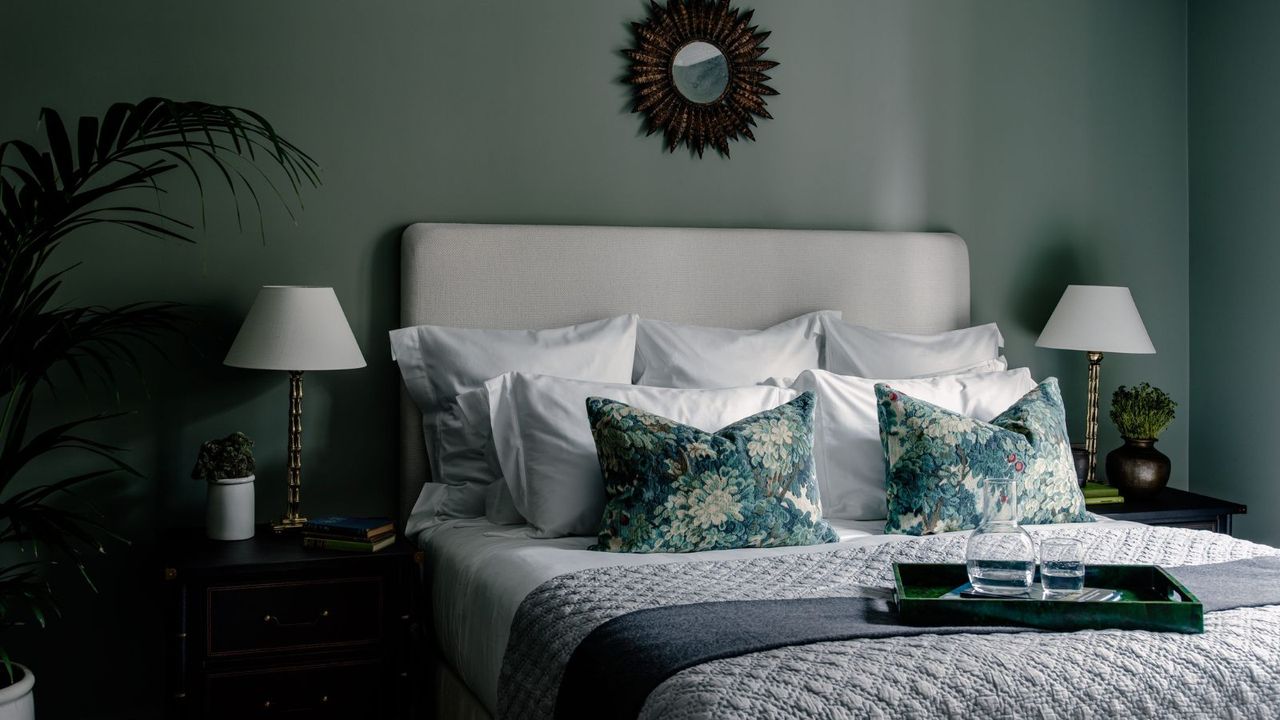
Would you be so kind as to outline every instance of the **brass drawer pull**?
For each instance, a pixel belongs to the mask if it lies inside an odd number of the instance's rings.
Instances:
[[[290,712],[311,709],[311,708],[298,707],[292,708],[281,708],[273,705],[272,700],[268,699],[263,702],[262,707],[265,710],[271,710],[274,708],[279,711],[284,712]],[[321,695],[318,701],[321,706],[329,703],[329,695]]]
[[[272,614],[267,614],[263,619],[264,624],[271,625],[279,628],[298,627],[308,627],[318,625],[330,617],[330,612],[326,609],[322,609],[315,619],[292,622],[283,622],[276,616]]]

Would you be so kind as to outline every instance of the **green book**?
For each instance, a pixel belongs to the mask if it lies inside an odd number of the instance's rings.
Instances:
[[[396,541],[393,533],[375,542],[355,540],[342,540],[320,537],[304,536],[303,541],[304,547],[318,549],[337,550],[359,552],[375,552],[391,545]]]
[[[1115,497],[1119,496],[1119,491],[1118,487],[1103,484],[1094,482],[1084,484],[1082,491],[1085,498]]]
[[[305,531],[304,536],[309,539],[335,540],[349,542],[354,542],[364,544],[376,544],[384,540],[389,537],[393,537],[396,533],[392,532],[384,533],[367,539],[355,538],[345,535],[321,533]]]
[[[1120,504],[1124,502],[1124,498],[1118,495],[1113,496],[1093,497],[1085,497],[1085,502],[1086,506],[1090,506],[1108,504]]]

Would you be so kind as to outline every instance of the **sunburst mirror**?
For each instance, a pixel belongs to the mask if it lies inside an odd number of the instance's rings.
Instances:
[[[778,93],[764,82],[771,79],[766,73],[779,63],[761,58],[767,50],[762,44],[770,32],[760,32],[751,23],[753,12],[731,8],[728,0],[669,0],[665,6],[650,0],[649,15],[645,21],[633,23],[637,46],[624,52],[631,61],[628,82],[634,87],[634,112],[645,114],[647,134],[663,131],[669,152],[684,144],[700,157],[708,146],[728,157],[729,142],[744,138],[753,141],[756,118],[770,118],[764,98]]]

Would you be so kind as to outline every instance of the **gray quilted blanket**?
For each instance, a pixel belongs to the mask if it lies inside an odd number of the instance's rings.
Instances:
[[[1231,610],[1206,615],[1204,635],[1115,631],[902,637],[821,643],[779,649],[711,662],[677,673],[651,693],[640,717],[655,720],[692,720],[696,718],[1081,718],[1104,717],[1253,718],[1280,717],[1280,606]],[[892,562],[962,562],[967,533],[901,539],[874,546],[742,560],[600,568],[562,575],[539,586],[523,602],[514,621],[499,681],[499,719],[551,719],[562,669],[578,643],[598,625],[621,614],[648,607],[703,601],[857,595],[861,585],[892,586]],[[1029,527],[1030,533],[1080,537],[1088,542],[1090,563],[1150,563],[1171,566],[1219,562],[1279,553],[1276,549],[1201,531],[1099,523],[1048,531]]]

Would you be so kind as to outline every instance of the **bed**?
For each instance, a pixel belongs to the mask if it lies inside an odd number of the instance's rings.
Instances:
[[[969,270],[965,243],[954,234],[777,230],[418,224],[406,228],[402,243],[401,324],[510,329],[552,327],[625,313],[690,323],[742,328],[760,327],[820,308],[840,309],[854,323],[916,334],[960,328],[969,323]],[[967,716],[980,712],[992,717],[1124,715],[1259,716],[1280,712],[1280,607],[1215,612],[1204,635],[1175,636],[1098,631],[1056,635],[921,637],[822,643],[783,648],[705,663],[676,674],[652,691],[641,718]],[[432,627],[431,714],[443,718],[552,718],[560,675],[577,642],[605,621],[634,610],[670,604],[742,599],[822,597],[885,584],[893,561],[956,561],[962,558],[966,532],[919,538],[883,535],[883,522],[832,522],[840,541],[825,545],[696,553],[631,555],[588,551],[589,538],[530,539],[526,531],[477,519],[447,521],[415,537],[425,551]],[[1209,533],[1101,521],[1087,526],[1041,526],[1032,533],[1073,534],[1091,541],[1090,562],[1153,562],[1171,566],[1233,560],[1277,553],[1270,548]],[[401,499],[405,515],[430,477],[420,412],[407,397],[401,412]]]

